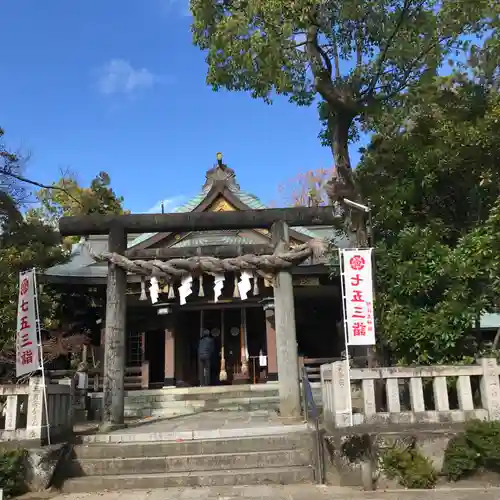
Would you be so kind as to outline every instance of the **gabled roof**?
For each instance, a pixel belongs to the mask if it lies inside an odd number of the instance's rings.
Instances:
[[[181,206],[175,209],[175,213],[187,213],[195,211],[203,211],[209,209],[221,199],[227,201],[234,210],[260,210],[268,208],[255,195],[242,191],[237,183],[234,170],[220,163],[206,172],[206,180],[200,193]],[[169,233],[145,233],[138,236],[130,236],[128,240],[128,248],[135,247],[142,249],[166,243],[170,247],[196,247],[206,245],[238,245],[253,244],[264,239],[268,241],[269,235],[260,230],[253,231],[220,231],[192,232],[173,235]],[[107,276],[107,265],[95,262],[90,253],[87,244],[81,242],[73,246],[70,260],[64,264],[48,269],[45,274],[54,278],[67,276],[77,278],[101,278]],[[313,238],[335,239],[335,243],[340,247],[349,246],[347,239],[343,241],[335,237],[331,228],[314,228],[296,227],[290,230],[290,236],[294,241],[305,242]],[[96,254],[107,250],[107,236],[91,236],[88,243]]]
[[[206,173],[206,181],[201,192],[186,203],[172,211],[176,213],[187,213],[195,211],[202,211],[206,209],[219,197],[223,197],[239,210],[260,210],[268,208],[259,198],[252,194],[242,191],[237,183],[233,170],[223,165],[218,165]],[[129,244],[129,248],[135,246],[140,245],[144,248],[150,244],[154,244],[168,236],[168,233],[144,233],[137,237]],[[315,232],[303,227],[295,227],[290,232],[291,236],[302,241],[306,241],[312,238],[322,237]],[[243,241],[238,240],[238,243],[243,243]]]

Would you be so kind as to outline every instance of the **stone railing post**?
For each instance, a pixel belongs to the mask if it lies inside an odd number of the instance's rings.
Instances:
[[[27,423],[27,437],[31,440],[39,440],[40,442],[46,438],[46,424],[44,416],[44,410],[43,385],[41,377],[32,377],[29,381],[28,406]]]
[[[351,416],[352,410],[350,381],[347,372],[346,361],[335,361],[332,365],[333,405],[332,403],[334,425],[337,427],[347,427],[351,425]]]
[[[483,408],[488,411],[489,420],[500,420],[500,386],[498,366],[496,358],[483,358],[478,360],[478,362],[482,368],[482,372],[480,386],[481,397]]]

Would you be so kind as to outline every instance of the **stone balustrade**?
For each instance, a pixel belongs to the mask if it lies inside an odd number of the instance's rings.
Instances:
[[[48,427],[42,381],[41,377],[32,377],[27,385],[0,385],[0,441],[23,441],[28,440],[47,443],[47,431],[49,427],[51,441],[55,441],[72,431],[73,423],[73,388],[71,384],[71,380],[61,381],[57,384],[47,384],[47,393]]]
[[[495,358],[479,359],[476,365],[466,366],[394,367],[350,369],[348,374],[346,362],[339,361],[321,366],[321,385],[324,419],[326,426],[345,427],[353,425],[376,423],[416,423],[459,422],[475,418],[486,420],[500,420],[500,394],[499,367]]]

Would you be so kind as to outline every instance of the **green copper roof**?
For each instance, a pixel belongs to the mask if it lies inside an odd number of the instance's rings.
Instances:
[[[228,186],[231,192],[244,204],[250,209],[255,210],[259,210],[268,208],[255,195],[244,192],[240,190],[235,186]],[[174,213],[186,213],[194,211],[205,199],[210,189],[204,189],[204,190],[186,203],[173,210]],[[141,243],[152,237],[158,233],[145,233],[132,240],[127,247],[132,247]],[[294,230],[302,234],[311,238],[319,237],[312,231],[302,227],[295,227]]]

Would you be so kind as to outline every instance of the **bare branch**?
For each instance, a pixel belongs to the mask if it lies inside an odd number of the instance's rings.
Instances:
[[[68,195],[72,200],[81,205],[81,201],[76,198],[64,187],[59,186],[55,185],[46,185],[29,179],[23,176],[10,172],[3,168],[0,168],[0,175],[3,175],[34,186],[44,189],[61,191]]]

